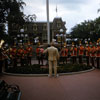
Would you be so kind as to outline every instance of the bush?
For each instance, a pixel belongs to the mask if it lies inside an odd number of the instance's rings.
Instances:
[[[61,67],[58,67],[58,73],[67,72],[76,72],[90,69],[93,68],[91,66],[87,66],[83,64],[69,64],[63,65],[63,64],[59,66]]]
[[[6,72],[11,73],[15,73],[18,74],[16,73],[21,74],[48,74],[49,73],[49,69],[47,68],[41,68],[40,65],[36,64],[35,64],[31,66],[22,66],[24,67],[19,66],[15,67],[10,67]],[[65,65],[61,64],[60,64],[57,70],[59,72],[57,73],[62,73],[75,72],[86,70],[93,68],[91,66],[87,66],[83,64],[63,64]]]

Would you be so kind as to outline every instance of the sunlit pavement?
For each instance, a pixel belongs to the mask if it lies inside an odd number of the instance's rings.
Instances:
[[[52,77],[53,78],[50,78],[46,76],[38,77],[31,77],[13,76],[8,76],[6,75],[0,76],[0,80],[1,79],[5,80],[8,84],[16,84],[20,86],[20,89],[22,93],[21,100],[100,100],[100,70],[97,70],[97,69],[90,72],[79,74],[70,75],[60,76],[56,78]]]

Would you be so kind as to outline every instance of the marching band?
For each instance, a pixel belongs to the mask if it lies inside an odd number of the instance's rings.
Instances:
[[[67,64],[68,63],[68,59],[70,59],[74,65],[76,63],[82,64],[83,63],[87,64],[87,66],[91,66],[89,65],[96,67],[96,68],[100,68],[100,43],[98,42],[97,41],[96,45],[91,42],[84,45],[83,45],[80,41],[79,46],[75,45],[73,41],[72,44],[69,48],[69,46],[67,46],[67,44],[63,46],[59,52],[60,56],[60,60],[63,64]],[[43,49],[41,46],[38,46],[34,52],[33,47],[33,46],[29,44],[24,45],[16,46],[16,44],[15,44],[12,46],[8,48],[4,48],[3,46],[4,42],[4,40],[1,40],[0,43],[0,74],[2,71],[2,67],[4,62],[5,64],[5,69],[8,69],[8,62],[9,60],[13,67],[16,67],[18,63],[18,60],[20,60],[20,64],[21,66],[28,65],[32,65],[32,64],[31,60],[32,62],[33,53],[36,53],[38,62],[39,65],[41,61],[42,65],[43,65],[44,54],[43,56],[44,47]]]

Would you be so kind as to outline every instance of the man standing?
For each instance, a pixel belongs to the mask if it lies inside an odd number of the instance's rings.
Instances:
[[[3,61],[3,57],[2,50],[2,46],[4,42],[4,40],[0,40],[0,76],[2,73]]]
[[[100,61],[100,44],[98,43],[97,42],[96,53],[96,58],[97,68],[100,68],[99,59]]]
[[[88,67],[90,64],[90,47],[87,43],[86,45],[85,49],[85,53],[87,65]]]
[[[68,52],[68,47],[67,49],[65,45],[61,50],[60,52],[61,58],[61,62],[62,60],[64,65],[64,61],[67,65]]]
[[[0,48],[0,75],[2,73],[2,69],[3,63],[3,57],[1,47]]]
[[[78,52],[79,58],[79,64],[82,64],[83,62],[83,58],[82,60],[84,53],[84,46],[82,46],[81,42],[80,45],[78,49],[79,49],[79,54]]]
[[[59,56],[58,49],[54,47],[54,43],[52,41],[50,48],[49,46],[46,50],[45,49],[43,53],[48,53],[49,67],[49,77],[53,76],[52,75],[52,69],[54,66],[54,74],[56,78],[57,76],[57,61],[59,58]]]
[[[95,66],[95,57],[96,49],[94,45],[92,43],[91,47],[91,51],[90,49],[91,54],[90,55],[91,59],[91,63],[94,68]]]
[[[72,62],[73,64],[77,63],[77,49],[76,45],[72,45],[71,50],[70,48],[71,54]]]
[[[32,65],[31,61],[32,59],[32,55],[33,49],[31,45],[29,43],[27,47],[26,46],[27,55],[28,65]]]
[[[38,64],[41,65],[41,62],[43,66],[43,62],[44,56],[43,58],[44,55],[43,54],[44,48],[43,50],[42,46],[39,46],[36,50],[37,57],[38,61]]]

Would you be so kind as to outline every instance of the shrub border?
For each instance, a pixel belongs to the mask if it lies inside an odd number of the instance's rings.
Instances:
[[[18,76],[29,77],[39,77],[48,76],[48,74],[17,74],[11,73],[3,72],[4,75],[14,76]],[[80,74],[88,72],[95,70],[95,68],[93,66],[91,69],[82,71],[74,72],[63,73],[59,73],[58,72],[59,76],[70,75]]]

